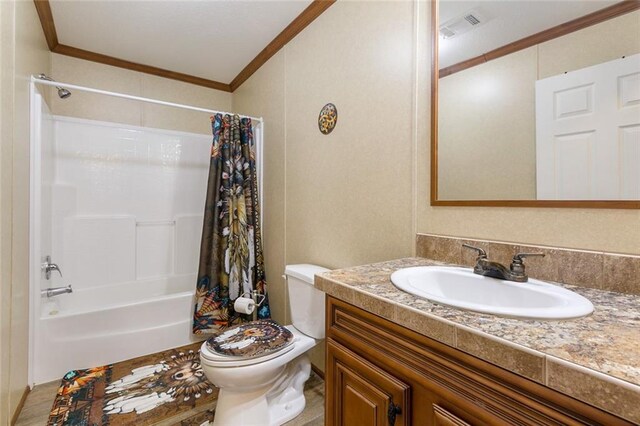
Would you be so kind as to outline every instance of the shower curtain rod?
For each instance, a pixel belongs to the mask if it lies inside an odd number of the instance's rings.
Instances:
[[[148,98],[108,91],[60,82],[43,80],[32,75],[30,80],[34,83],[49,86],[57,86],[65,88],[116,97],[167,106],[190,110],[215,114],[219,113],[224,114],[234,115],[234,113],[212,110],[188,105],[169,102]],[[237,114],[243,118],[248,118],[261,124],[263,124],[263,117],[254,117]]]

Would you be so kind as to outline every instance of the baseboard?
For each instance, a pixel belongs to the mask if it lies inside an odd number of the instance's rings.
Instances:
[[[15,425],[22,410],[25,404],[28,395],[30,391],[31,390],[29,386],[27,386],[24,391],[21,398],[19,403],[11,419],[10,425],[12,426]]]
[[[323,371],[318,368],[318,367],[313,364],[311,364],[311,368],[313,372],[317,374],[323,381],[325,377],[325,376]]]

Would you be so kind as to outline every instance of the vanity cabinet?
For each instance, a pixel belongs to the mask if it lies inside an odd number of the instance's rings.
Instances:
[[[446,426],[493,425],[632,425],[624,420],[448,346],[428,338],[327,295],[326,325],[327,329],[326,350],[326,402],[325,425],[330,426],[393,426],[426,425]]]

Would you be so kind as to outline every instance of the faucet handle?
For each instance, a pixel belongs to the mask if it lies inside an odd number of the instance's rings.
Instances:
[[[518,253],[514,255],[510,267],[511,272],[517,276],[524,277],[526,282],[525,266],[524,263],[524,258],[537,256],[538,257],[543,257],[546,255],[543,253]]]
[[[462,244],[462,247],[476,251],[478,254],[477,258],[479,259],[482,258],[487,258],[487,254],[485,250],[481,248],[469,245],[470,244]]]
[[[57,271],[60,275],[60,277],[62,277],[62,273],[58,265],[54,263],[51,262],[51,258],[50,256],[46,256],[43,264],[42,265],[42,269],[45,273],[45,277],[48,281],[51,277],[52,270],[53,271]]]
[[[524,258],[529,257],[536,257],[534,256],[541,257],[545,257],[546,253],[517,253],[517,254],[513,256],[512,262],[515,263],[522,263],[524,259]]]

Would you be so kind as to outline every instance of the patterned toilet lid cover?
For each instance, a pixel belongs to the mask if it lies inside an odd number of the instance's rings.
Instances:
[[[290,345],[293,341],[293,334],[286,328],[271,320],[260,320],[241,324],[229,328],[216,334],[207,340],[207,348],[216,354],[236,358],[249,359],[264,356],[280,350]]]

